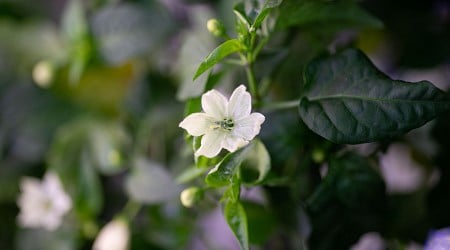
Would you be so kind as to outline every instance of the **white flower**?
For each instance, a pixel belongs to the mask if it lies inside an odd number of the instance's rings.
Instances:
[[[51,172],[47,172],[42,182],[35,178],[25,177],[22,179],[20,184],[22,193],[18,198],[17,203],[20,208],[20,212],[18,216],[18,221],[21,226],[26,227],[41,227],[47,230],[54,230],[61,224],[63,216],[71,209],[72,205],[71,199],[64,191],[60,181],[57,175]]]
[[[98,235],[93,245],[93,250],[124,250],[128,249],[129,245],[129,230],[127,222],[122,219],[115,219],[104,226]]]
[[[232,152],[236,151],[239,148],[246,145],[259,133],[261,126],[265,119],[263,115],[257,112],[251,113],[251,96],[246,90],[245,86],[242,85],[235,89],[228,101],[222,94],[215,90],[211,90],[202,95],[201,105],[204,112],[191,114],[184,119],[179,125],[193,136],[202,136],[200,148],[195,153],[196,157],[202,155],[211,158],[219,154],[222,148]]]
[[[386,153],[380,156],[380,165],[381,173],[385,181],[388,193],[404,193],[413,192],[420,188],[426,182],[426,174],[423,166],[422,166],[412,158],[412,151],[408,145],[400,143],[392,143],[389,147]]]

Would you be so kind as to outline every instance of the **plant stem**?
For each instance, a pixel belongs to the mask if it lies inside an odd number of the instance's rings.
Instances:
[[[291,101],[277,102],[264,104],[263,106],[262,106],[265,111],[271,111],[283,109],[297,108],[299,104],[299,100],[293,100]]]
[[[122,211],[121,215],[122,214],[128,221],[131,221],[137,214],[141,208],[141,204],[131,200],[129,200]]]
[[[254,72],[253,67],[253,63],[249,61],[245,68],[247,78],[249,86],[249,90],[252,95],[254,98],[255,102],[255,106],[258,106],[260,101],[260,98],[258,90],[256,85],[256,81]]]

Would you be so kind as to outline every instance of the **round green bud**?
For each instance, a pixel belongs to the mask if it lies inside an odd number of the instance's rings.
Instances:
[[[200,188],[196,187],[191,187],[182,191],[180,195],[180,199],[183,206],[188,207],[193,207],[198,201],[202,199],[203,195],[203,191]]]
[[[218,37],[224,36],[226,32],[225,29],[224,25],[216,19],[209,19],[207,23],[207,28],[209,32]]]

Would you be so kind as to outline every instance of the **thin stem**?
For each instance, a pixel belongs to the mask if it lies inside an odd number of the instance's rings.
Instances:
[[[288,101],[271,103],[267,103],[263,105],[263,109],[266,111],[271,111],[283,109],[297,108],[299,104],[299,100],[291,100],[293,101]]]
[[[259,93],[257,89],[255,76],[253,68],[253,64],[250,62],[249,61],[245,68],[247,78],[250,92],[254,98],[255,102],[255,105],[258,106],[260,101],[260,98]]]
[[[141,208],[142,206],[141,204],[131,200],[129,200],[122,211],[122,216],[123,216],[129,221],[131,221],[137,214]]]

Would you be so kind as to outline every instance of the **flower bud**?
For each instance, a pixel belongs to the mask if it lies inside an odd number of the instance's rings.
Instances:
[[[191,187],[182,191],[180,195],[180,199],[182,204],[186,207],[192,207],[197,201],[201,200],[203,196],[203,192],[200,188],[196,187]]]
[[[49,87],[54,77],[54,65],[49,61],[44,60],[39,62],[34,66],[32,73],[33,80],[34,80],[36,84],[40,87],[45,88]]]
[[[224,36],[226,33],[224,25],[216,19],[209,19],[207,23],[207,28],[209,32],[218,37]]]
[[[99,233],[93,245],[93,250],[109,250],[113,249],[118,250],[125,250],[129,249],[129,233],[130,235],[128,224],[124,219],[119,218],[115,219],[104,226]]]

